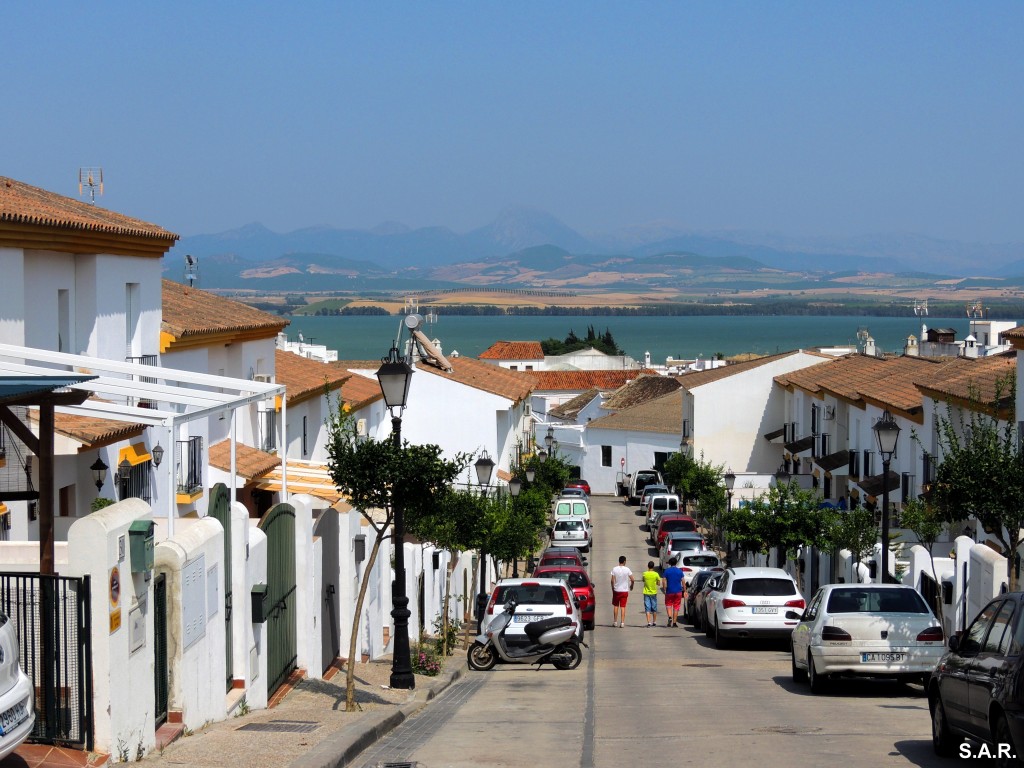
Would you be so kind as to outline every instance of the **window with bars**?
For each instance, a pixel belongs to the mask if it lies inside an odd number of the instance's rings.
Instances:
[[[203,441],[201,436],[195,436],[187,439],[176,441],[178,455],[176,460],[177,466],[176,482],[177,486],[177,493],[190,494],[199,491],[202,487]]]
[[[259,411],[260,445],[261,449],[265,452],[275,452],[277,448],[276,437],[276,412],[272,410]]]
[[[128,498],[139,498],[148,503],[152,501],[150,477],[151,478],[152,461],[144,461],[131,467],[127,478],[121,479],[118,475],[118,495],[121,500]]]

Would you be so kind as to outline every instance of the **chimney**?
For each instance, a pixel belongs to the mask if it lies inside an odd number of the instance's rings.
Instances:
[[[651,356],[649,351],[645,351],[644,358],[645,364],[644,362],[645,367],[649,368],[651,364]]]
[[[912,334],[907,337],[906,344],[904,350],[904,354],[907,356],[920,356],[920,350],[918,346],[917,338]]]
[[[963,357],[972,359],[976,359],[978,356],[978,348],[976,338],[972,335],[968,335],[965,339],[963,349]]]
[[[869,334],[865,340],[864,350],[864,354],[868,356],[877,356],[877,352],[875,344],[875,340]]]

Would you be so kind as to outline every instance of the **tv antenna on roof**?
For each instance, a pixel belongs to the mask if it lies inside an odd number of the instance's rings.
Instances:
[[[188,254],[185,257],[186,266],[185,267],[184,278],[188,283],[190,287],[194,287],[194,283],[199,280],[198,267],[198,258]]]
[[[917,316],[928,316],[928,300],[927,298],[922,301],[918,300],[915,300],[914,305],[914,314]]]
[[[985,315],[985,311],[981,300],[977,300],[966,305],[966,312],[969,319],[983,319]]]
[[[103,169],[99,167],[90,168],[86,167],[80,167],[78,187],[80,197],[85,190],[89,195],[91,204],[95,205],[95,201],[97,190],[101,196],[104,190],[103,173]]]

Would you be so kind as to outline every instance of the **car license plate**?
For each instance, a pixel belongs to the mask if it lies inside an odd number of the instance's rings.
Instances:
[[[4,735],[10,730],[17,726],[27,718],[28,712],[24,703],[19,703],[4,712],[0,716],[0,735]]]
[[[777,614],[779,609],[775,606],[752,606],[752,614]]]
[[[550,617],[550,614],[526,614],[522,615],[517,615],[514,617],[515,623],[529,623],[542,620]]]
[[[890,663],[903,663],[906,659],[906,653],[898,652],[866,652],[861,654],[861,663],[868,663],[879,662]]]

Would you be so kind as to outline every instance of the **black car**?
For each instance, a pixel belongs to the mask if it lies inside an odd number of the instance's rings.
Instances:
[[[717,573],[710,571],[701,571],[696,573],[687,588],[685,596],[685,603],[683,607],[684,620],[692,624],[697,624],[697,619],[694,607],[694,600],[697,594],[701,591],[708,580]]]
[[[1024,756],[1024,593],[1016,592],[1002,595],[992,600],[978,615],[964,633],[949,638],[949,649],[939,661],[929,683],[928,692],[932,724],[933,747],[938,755],[1002,758],[1005,765],[1019,765]],[[960,746],[965,736],[983,743],[979,747]]]

